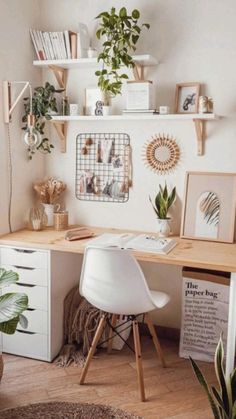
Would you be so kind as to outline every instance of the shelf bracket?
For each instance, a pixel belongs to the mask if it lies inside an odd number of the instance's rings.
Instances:
[[[67,75],[67,69],[62,68],[55,65],[49,65],[49,67],[53,72],[56,79],[58,83],[60,88],[65,89],[66,89]]]
[[[140,65],[139,66],[136,62],[133,68],[133,74],[136,82],[139,82],[144,80],[144,66]]]
[[[193,123],[194,122],[197,139],[197,153],[199,156],[203,155],[203,147],[205,136],[205,125],[203,120],[199,119],[193,119]]]
[[[60,149],[61,153],[66,153],[66,144],[67,126],[67,122],[65,121],[51,121],[53,124],[55,128],[60,139]]]

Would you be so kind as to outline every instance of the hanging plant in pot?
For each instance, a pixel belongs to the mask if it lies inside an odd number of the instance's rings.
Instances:
[[[149,195],[149,199],[155,212],[157,216],[158,224],[158,232],[160,237],[168,237],[170,233],[170,217],[168,217],[168,212],[170,208],[174,202],[176,197],[176,190],[175,186],[169,194],[168,189],[166,183],[164,189],[160,184],[159,186],[159,190],[155,198],[154,204],[152,201],[150,196]]]
[[[140,17],[140,12],[136,9],[133,10],[130,15],[127,13],[127,9],[123,6],[118,12],[113,6],[110,12],[102,12],[95,18],[99,20],[99,27],[96,33],[97,38],[105,37],[105,41],[103,43],[103,50],[98,56],[98,62],[102,62],[102,69],[95,72],[95,74],[98,78],[98,85],[103,93],[103,114],[110,114],[111,98],[121,94],[122,85],[124,80],[128,78],[127,74],[121,71],[122,67],[134,68],[135,64],[131,55],[130,54],[136,50],[136,46],[143,28],[149,29],[150,25],[146,23],[144,23],[139,26],[138,22]]]
[[[47,120],[50,120],[52,114],[57,114],[58,110],[55,95],[55,93],[60,93],[64,91],[64,89],[60,89],[56,90],[54,86],[47,82],[46,81],[45,86],[40,86],[35,88],[32,98],[32,105],[29,97],[24,98],[24,109],[25,113],[22,118],[22,121],[24,124],[22,129],[26,131],[27,129],[27,120],[31,110],[31,104],[32,106],[32,112],[34,116],[34,129],[38,136],[40,136],[40,140],[39,144],[34,147],[28,146],[28,151],[29,159],[32,159],[33,155],[38,151],[45,154],[51,153],[51,152],[54,147],[46,136],[44,137],[45,124]]]
[[[22,293],[6,293],[0,296],[0,333],[11,334],[15,334],[16,329],[19,322],[22,328],[27,328],[28,322],[25,316],[21,313],[26,310],[28,306],[28,298],[26,294]],[[17,273],[12,271],[8,271],[0,268],[0,292],[4,286],[6,287],[16,283],[18,281],[19,277]],[[0,382],[2,377],[3,369],[3,358],[0,352]]]

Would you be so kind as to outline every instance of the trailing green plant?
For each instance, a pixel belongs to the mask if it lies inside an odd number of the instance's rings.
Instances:
[[[121,94],[122,82],[128,78],[127,74],[120,72],[122,66],[133,68],[135,64],[130,53],[136,50],[136,45],[139,39],[141,32],[144,27],[149,29],[150,25],[146,23],[139,25],[140,12],[136,9],[133,10],[130,15],[127,13],[127,9],[123,6],[117,13],[115,7],[112,7],[110,12],[102,12],[95,18],[100,20],[98,29],[96,33],[97,38],[99,39],[104,36],[106,38],[103,44],[103,50],[98,56],[98,61],[103,61],[103,69],[95,72],[95,73],[98,78],[98,85],[103,92],[109,97],[114,97],[119,94]]]
[[[156,214],[159,220],[160,219],[167,219],[168,217],[168,211],[173,203],[174,203],[176,196],[176,190],[175,186],[169,194],[168,189],[166,183],[165,184],[164,189],[160,184],[159,186],[159,190],[155,198],[154,204],[152,201],[150,196],[149,195],[149,199]]]
[[[56,91],[55,87],[48,82],[46,82],[44,88],[43,86],[37,87],[34,90],[32,100],[32,111],[35,117],[35,124],[34,128],[42,137],[40,144],[33,151],[32,148],[28,147],[28,151],[29,157],[31,160],[33,155],[37,150],[45,154],[47,153],[51,153],[51,151],[54,147],[50,142],[50,140],[46,137],[44,137],[45,122],[51,119],[51,112],[58,112],[56,100],[53,94],[63,92],[63,89],[57,90]],[[23,130],[27,130],[27,117],[30,112],[30,98],[26,97],[24,100],[24,110],[25,112],[22,118],[22,122],[24,123]]]
[[[191,364],[194,372],[199,382],[206,392],[212,411],[214,419],[236,419],[236,369],[232,372],[228,378],[226,378],[223,364],[224,358],[224,351],[223,344],[221,336],[216,349],[215,356],[215,363],[214,361],[216,375],[219,385],[219,389],[216,389],[214,386],[210,388],[205,378],[200,369],[193,359],[190,357]]]
[[[7,293],[0,296],[0,332],[7,334],[14,334],[19,322],[23,328],[26,328],[28,323],[26,317],[22,315],[22,312],[26,310],[28,306],[28,298],[26,294],[22,293]],[[8,271],[0,268],[0,289],[6,286],[14,284],[18,281],[19,277],[17,273],[12,271]]]

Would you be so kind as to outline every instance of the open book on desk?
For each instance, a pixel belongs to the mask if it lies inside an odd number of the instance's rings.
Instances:
[[[88,242],[88,246],[92,245],[117,248],[138,251],[163,254],[168,254],[177,244],[176,240],[169,238],[160,238],[152,236],[145,234],[136,235],[128,233],[120,234],[105,233],[93,239]]]

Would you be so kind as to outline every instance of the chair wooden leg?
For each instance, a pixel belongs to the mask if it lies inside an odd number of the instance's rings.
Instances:
[[[139,329],[137,320],[134,320],[133,323],[133,333],[135,350],[136,362],[137,370],[139,385],[141,401],[145,401],[145,393],[144,384],[143,371],[142,362],[141,351],[140,342]]]
[[[113,331],[111,327],[110,326],[109,331],[108,339],[107,353],[110,354],[112,350],[113,337],[112,339],[112,337],[114,332]],[[115,314],[112,315],[111,324],[113,328],[116,326],[117,319],[117,315]]]
[[[106,316],[104,313],[101,318],[97,329],[93,339],[92,344],[89,351],[85,364],[83,368],[79,383],[80,385],[84,384],[85,379],[87,374],[88,369],[95,351],[99,340],[101,336],[104,329],[105,322],[106,318]]]
[[[146,313],[145,316],[145,321],[147,325],[153,341],[154,345],[159,356],[163,367],[166,367],[166,364],[161,346],[156,333],[154,326],[150,317],[148,313]]]

